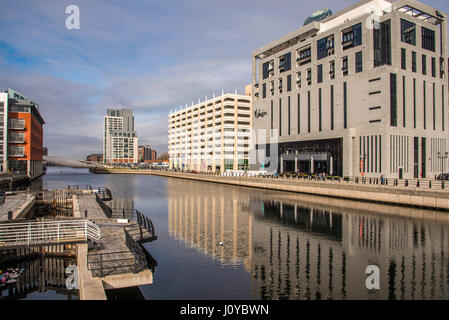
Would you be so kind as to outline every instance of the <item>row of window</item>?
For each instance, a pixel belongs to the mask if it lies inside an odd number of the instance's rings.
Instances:
[[[412,45],[416,46],[416,24],[406,20],[401,19],[401,41]],[[421,44],[422,48],[430,51],[435,52],[436,47],[435,36],[435,31],[429,29],[421,26]]]
[[[344,128],[347,129],[347,118],[348,114],[347,110],[348,108],[347,83],[344,81],[343,90],[343,120]],[[332,84],[330,87],[330,130],[334,130],[335,115],[334,114],[334,87]],[[298,93],[296,97],[297,117],[297,132],[294,134],[299,134],[302,132],[301,123],[301,94]],[[322,107],[322,91],[321,87],[318,91],[318,130],[322,132],[322,116],[323,112]],[[307,132],[311,133],[311,91],[307,91],[307,102],[306,106],[307,110]],[[291,110],[291,96],[287,96],[287,133],[288,135],[292,134],[291,129]],[[279,116],[279,136],[283,136],[282,119],[283,103],[282,98],[279,98],[278,112]],[[271,130],[274,130],[274,102],[272,99],[271,104]]]
[[[428,69],[428,56],[423,54],[422,53],[421,60],[421,70],[423,75],[427,75]],[[407,51],[405,48],[401,48],[401,66],[402,70],[407,70]],[[431,74],[434,79],[437,75],[437,59],[434,57],[430,57]],[[412,72],[417,72],[417,53],[414,51],[412,51],[411,60],[412,61],[411,68]],[[444,59],[440,59],[440,78],[443,78],[444,74]]]
[[[358,73],[363,71],[363,55],[362,51],[358,51],[360,52],[355,53],[355,72]],[[347,76],[349,73],[348,56],[342,58],[342,72],[343,76]],[[336,71],[335,66],[335,61],[333,60],[329,62],[329,80],[335,79],[335,75]],[[323,74],[323,64],[317,65],[317,83],[322,83],[324,78]],[[310,68],[306,70],[306,82],[308,86],[312,85],[312,69]],[[296,74],[296,86],[299,90],[302,86],[302,72],[298,71]],[[292,79],[291,75],[287,75],[286,80],[286,89],[288,93],[292,90]],[[262,83],[262,98],[267,98],[267,83]],[[284,88],[283,83],[283,78],[278,78],[278,87],[279,93],[282,93]],[[274,80],[269,81],[271,95],[274,95],[275,88],[275,84]],[[258,94],[256,91],[256,97]]]

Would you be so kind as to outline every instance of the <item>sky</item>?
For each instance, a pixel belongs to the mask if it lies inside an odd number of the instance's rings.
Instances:
[[[139,144],[149,144],[160,154],[168,150],[168,113],[176,108],[223,92],[244,92],[244,85],[251,83],[251,57],[253,51],[301,27],[306,17],[318,9],[329,8],[336,12],[358,2],[350,0],[177,0],[0,0],[0,90],[14,89],[36,102],[46,123],[44,129],[44,145],[49,149],[49,155],[81,159],[91,153],[101,153],[103,118],[108,108],[133,108]],[[77,5],[80,11],[80,30],[66,29],[66,8],[70,5]],[[422,0],[427,4],[449,13],[449,0]]]

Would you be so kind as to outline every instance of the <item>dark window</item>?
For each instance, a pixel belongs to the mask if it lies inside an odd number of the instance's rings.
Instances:
[[[422,48],[430,51],[435,52],[435,31],[422,27]]]
[[[416,128],[416,106],[417,108],[416,99],[416,79],[413,79],[413,111],[414,125],[415,130]]]
[[[403,102],[402,100],[403,106],[403,126],[405,129],[406,125],[406,78],[407,77],[403,76],[403,86],[402,90],[403,94]]]
[[[291,115],[290,100],[290,96],[288,96],[288,135],[290,135],[291,123]]]
[[[422,169],[421,173],[421,177],[424,178],[426,177],[426,138],[423,137],[421,141],[422,141],[421,146],[421,152],[422,150],[421,157]]]
[[[299,52],[299,57],[297,58],[299,61],[301,66],[302,65],[308,63],[311,61],[311,47],[304,49]]]
[[[412,54],[412,72],[417,72],[417,56],[416,52],[413,51]]]
[[[283,72],[291,70],[291,53],[289,52],[279,58],[279,66],[280,72]]]
[[[310,134],[311,128],[310,124],[311,118],[311,94],[309,90],[308,92],[308,131]]]
[[[271,101],[271,130],[273,130],[273,124],[274,116],[273,112],[274,114],[273,101]]]
[[[342,57],[342,67],[343,75],[347,75],[348,73],[348,57],[344,57],[343,59]]]
[[[427,59],[426,55],[422,55],[422,74],[425,75],[427,74]]]
[[[432,71],[432,77],[436,77],[436,60],[433,56],[432,59],[431,65]]]
[[[362,72],[363,70],[363,55],[362,51],[358,52],[357,52],[355,56],[356,64],[356,73]]]
[[[425,130],[426,128],[426,81],[423,81],[423,126]]]
[[[419,178],[419,169],[418,164],[419,158],[418,160],[419,152],[419,139],[418,137],[414,137],[414,178]]]
[[[347,127],[347,84],[348,83],[344,82],[344,129],[348,128]]]
[[[351,28],[346,30],[342,32],[342,40],[343,50],[348,49],[354,47],[356,47],[362,44],[362,27],[361,23],[359,23]]]
[[[262,97],[265,98],[266,98],[266,83],[263,83],[262,86]]]
[[[380,23],[380,28],[373,28],[374,36],[374,67],[378,67],[384,65],[391,65],[391,29],[390,27],[391,23],[390,20]]]
[[[445,120],[446,122],[445,111],[446,107],[445,100],[445,87],[443,84],[442,89],[442,121],[442,131],[446,130],[445,129]]]
[[[331,98],[330,96],[331,107],[330,105],[331,113],[331,130],[334,130],[334,87],[335,86],[331,85],[330,90]]]
[[[291,91],[291,75],[287,75],[287,90],[288,92]]]
[[[332,35],[327,37],[326,37],[317,41],[317,59],[319,60],[326,57],[333,52],[334,46],[334,36]]]
[[[392,73],[390,75],[390,125],[393,126],[397,126],[397,75]]]
[[[264,64],[263,62],[263,79],[264,79],[268,78],[269,74],[268,70],[269,64],[269,62],[265,62]]]
[[[322,90],[323,89],[319,88],[319,131],[322,131]]]
[[[297,94],[297,123],[298,135],[300,132],[300,120],[301,116],[300,111],[300,94]]]
[[[283,135],[282,134],[282,102],[280,97],[279,102],[279,136]]]
[[[414,23],[401,19],[401,41],[412,45],[416,45],[416,27],[415,23]]]
[[[317,66],[317,83],[322,83],[323,81],[323,65],[321,64]]]
[[[401,68],[404,70],[406,70],[406,49],[402,48],[401,49]]]

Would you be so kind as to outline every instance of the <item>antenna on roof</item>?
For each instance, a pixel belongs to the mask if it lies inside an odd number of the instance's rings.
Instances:
[[[222,88],[222,95],[224,95],[224,90]]]
[[[237,89],[235,89],[235,93],[237,96]]]

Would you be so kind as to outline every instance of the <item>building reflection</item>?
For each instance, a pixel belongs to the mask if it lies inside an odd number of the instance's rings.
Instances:
[[[315,204],[311,204],[310,197],[298,195],[290,199],[279,201],[280,196],[261,196],[259,191],[206,184],[195,184],[177,181],[169,181],[169,234],[225,264],[243,264],[246,270],[251,273],[253,296],[259,299],[449,299],[449,275],[449,225],[447,215],[440,219],[435,219],[435,213],[416,209],[402,208],[390,216],[382,206],[377,207],[378,213],[358,209],[352,210],[320,204],[323,198],[315,198]],[[369,265],[377,265],[380,269],[380,290],[369,291],[365,286],[366,277],[365,268]]]

